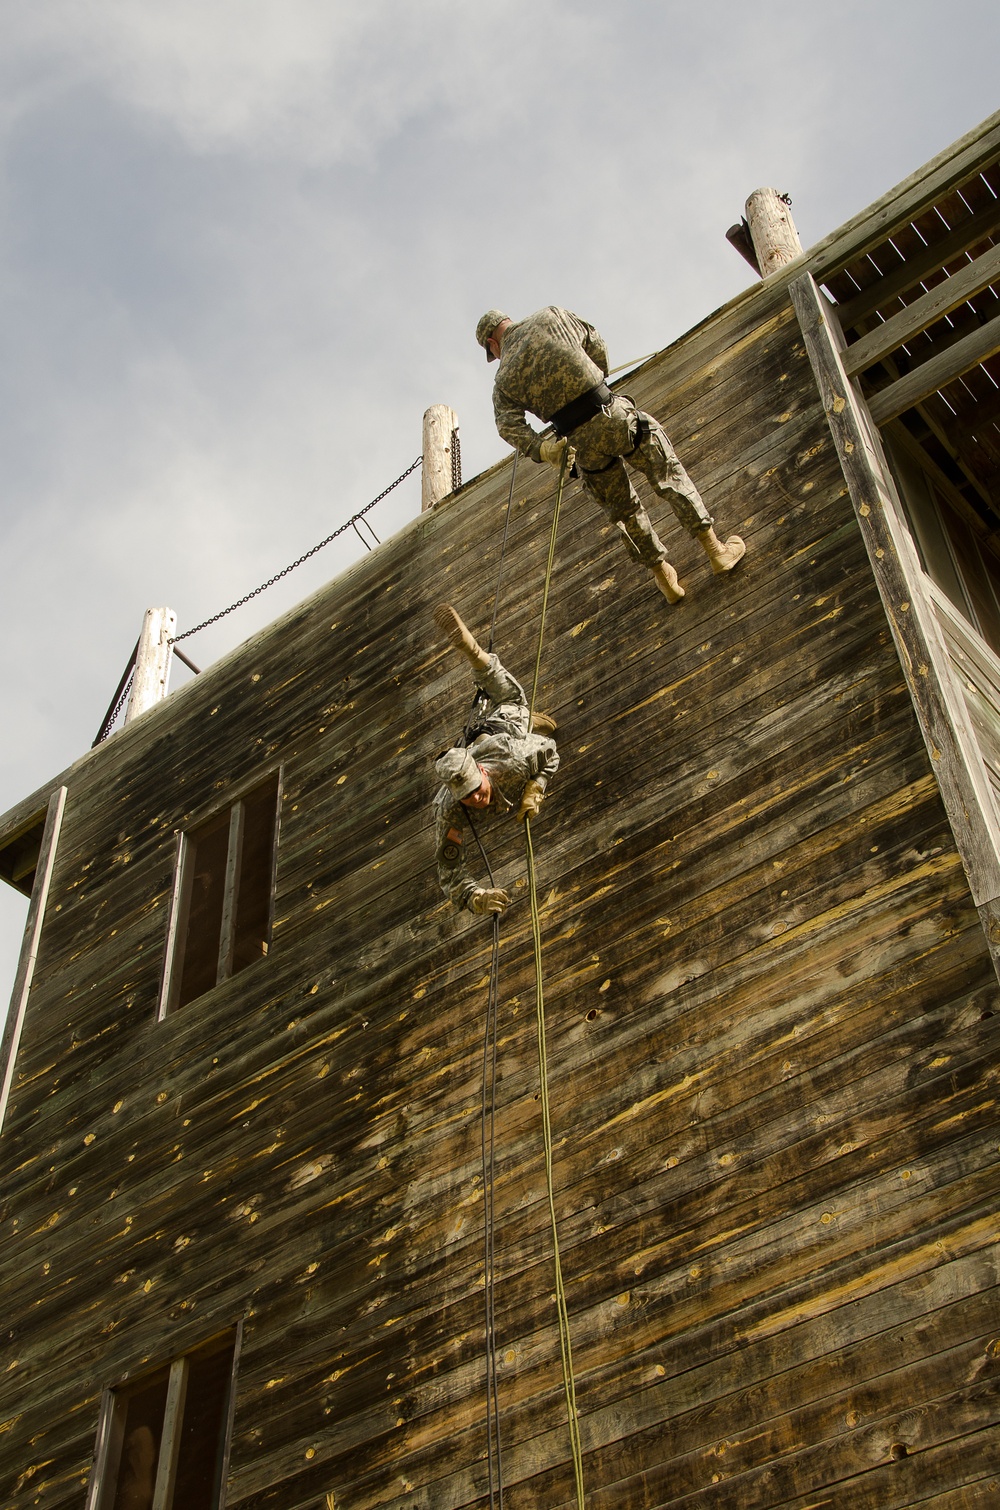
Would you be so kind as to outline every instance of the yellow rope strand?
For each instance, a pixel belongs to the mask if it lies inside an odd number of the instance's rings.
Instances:
[[[546,1035],[541,946],[541,934],[530,820],[526,815],[524,823],[536,981],[537,1039],[546,1184],[553,1246],[555,1285],[562,1366],[574,1475],[577,1510],[585,1510],[585,1496],[582,1447],[576,1397],[568,1312],[562,1274],[554,1193],[551,1125],[549,1104]],[[538,644],[530,708],[533,713],[539,678],[546,612],[554,559],[558,522],[566,475],[566,457],[565,452],[560,468],[543,592]]]

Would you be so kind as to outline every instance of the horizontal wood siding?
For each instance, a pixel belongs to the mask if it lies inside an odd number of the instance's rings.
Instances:
[[[767,286],[628,380],[628,391],[663,419],[724,532],[738,528],[750,546],[744,567],[722,580],[642,485],[689,595],[669,609],[576,483],[565,498],[538,705],[557,717],[562,765],[534,829],[543,924],[557,1199],[590,1507],[974,1506],[995,1490],[997,1356],[997,981],[887,627],[787,291]],[[103,1388],[244,1318],[227,1502],[235,1510],[482,1510],[486,1503],[479,1083],[491,929],[441,901],[432,866],[428,762],[459,728],[470,697],[467,673],[436,638],[430,607],[446,596],[480,632],[487,628],[510,472],[501,467],[474,481],[64,775],[69,794],[0,1155],[8,1366],[0,1375],[0,1502],[14,1506],[82,1507]],[[497,1324],[507,1510],[572,1503],[538,1111],[530,931],[519,830],[484,828],[497,878],[517,899],[501,925]],[[159,1023],[156,1016],[178,828],[195,825],[276,764],[283,770],[274,933],[269,955]],[[496,647],[514,672],[531,675],[552,496],[551,469],[519,467]]]

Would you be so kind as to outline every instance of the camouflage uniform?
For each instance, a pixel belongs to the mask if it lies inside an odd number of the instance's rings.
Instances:
[[[476,761],[488,771],[495,795],[488,807],[477,810],[474,822],[518,807],[525,782],[533,779],[543,790],[560,765],[555,740],[529,732],[529,712],[523,688],[492,653],[488,668],[475,676],[475,684],[486,693],[486,704],[480,703],[474,728],[479,731],[469,748]],[[469,876],[465,861],[465,847],[472,834],[459,803],[447,785],[441,785],[434,799],[437,876],[443,891],[458,907],[466,906],[472,893],[482,885]]]
[[[657,419],[639,410],[627,396],[616,394],[603,410],[572,431],[570,438],[585,486],[617,526],[630,557],[653,569],[668,556],[630,482],[622,457],[642,472],[658,495],[668,501],[681,525],[692,534],[710,527],[713,521]],[[568,311],[552,305],[509,327],[505,333],[493,394],[496,423],[500,435],[523,454],[538,462],[541,437],[525,420],[526,410],[546,422],[569,402],[598,385],[607,374],[609,366],[606,347],[596,329]]]

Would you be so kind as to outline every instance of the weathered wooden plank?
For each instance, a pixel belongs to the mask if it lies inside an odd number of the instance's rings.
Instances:
[[[871,366],[987,287],[1000,276],[1000,246],[995,246],[972,261],[951,277],[937,284],[926,293],[847,348],[843,355],[844,369],[851,376]]]
[[[1000,153],[1000,113],[996,113],[898,185],[879,200],[808,251],[807,270],[819,281],[887,238],[958,186],[992,164]]]
[[[891,310],[894,302],[904,294],[917,287],[942,267],[946,268],[985,245],[1000,229],[1000,201],[994,201],[967,219],[961,219],[950,232],[930,238],[930,244],[919,250],[910,251],[903,262],[878,276],[877,269],[873,263],[873,279],[867,287],[843,301],[838,298],[837,311],[844,330],[849,330],[877,311]]]
[[[996,316],[960,339],[872,396],[867,405],[874,424],[880,425],[894,418],[956,379],[971,368],[1000,351],[1000,316]]]

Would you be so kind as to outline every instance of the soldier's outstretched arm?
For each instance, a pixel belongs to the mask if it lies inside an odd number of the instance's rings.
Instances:
[[[523,455],[536,462],[540,462],[541,436],[526,421],[524,408],[520,407],[495,385],[493,396],[496,427],[501,437]]]

